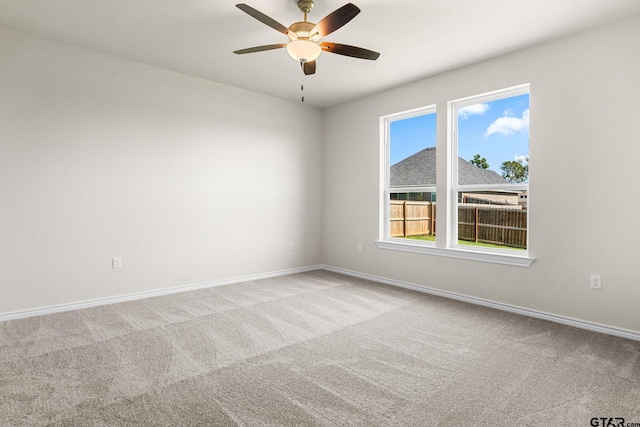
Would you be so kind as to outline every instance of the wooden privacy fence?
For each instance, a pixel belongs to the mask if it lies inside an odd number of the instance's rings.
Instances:
[[[527,211],[520,208],[490,207],[490,205],[480,205],[458,204],[458,238],[463,240],[501,245],[520,248],[526,248],[527,236]]]
[[[435,209],[436,203],[429,202],[390,200],[390,237],[404,237],[420,235],[435,235]]]
[[[464,204],[458,204],[458,239],[468,241],[494,244],[520,248],[526,248],[527,236],[527,211],[518,207],[509,207],[490,205]],[[426,202],[391,200],[390,205],[390,237],[406,237],[420,235],[435,235],[436,213],[436,203]]]

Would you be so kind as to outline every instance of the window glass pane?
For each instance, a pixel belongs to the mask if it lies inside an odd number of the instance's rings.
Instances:
[[[433,192],[391,193],[389,204],[389,218],[390,222],[389,233],[389,237],[405,238],[428,241],[435,241],[436,202],[430,200],[435,199],[435,188]]]
[[[457,153],[458,183],[461,187],[457,194],[458,244],[467,244],[505,249],[527,249],[527,238],[528,192],[522,189],[522,184],[528,184],[529,138],[529,93],[470,105],[458,108],[457,127]],[[463,190],[464,186],[474,186],[473,189]],[[513,183],[520,186],[508,190]],[[501,189],[495,189],[495,185],[501,185]]]
[[[512,193],[506,192],[484,192],[480,193],[458,192],[458,199],[464,201],[458,204],[458,244],[479,246],[503,249],[527,249],[527,218],[528,212],[525,206],[510,202],[506,204],[501,201],[495,202],[491,199],[512,199],[519,200],[521,195],[526,195],[526,191]]]
[[[436,182],[436,114],[432,113],[390,122],[389,162],[390,166],[390,187],[421,186],[435,186]]]
[[[492,101],[458,108],[458,183],[462,185],[483,184],[528,183],[529,133],[529,93]]]

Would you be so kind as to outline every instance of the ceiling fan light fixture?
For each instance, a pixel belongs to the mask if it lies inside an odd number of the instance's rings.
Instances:
[[[289,38],[290,42],[258,46],[234,51],[235,54],[245,54],[272,50],[286,47],[290,56],[300,64],[304,75],[311,75],[316,73],[316,60],[323,51],[350,57],[371,60],[376,60],[380,55],[380,53],[354,46],[328,42],[321,42],[325,37],[342,27],[353,19],[361,10],[350,2],[326,16],[316,24],[307,20],[307,15],[313,6],[313,0],[297,0],[299,9],[304,15],[303,20],[294,23],[286,27],[272,18],[244,3],[237,4],[236,7],[257,20],[283,34]]]
[[[319,56],[322,51],[321,47],[317,44],[311,41],[307,40],[299,40],[290,42],[287,46],[287,50],[290,56],[294,59],[299,62],[310,62],[315,60]]]

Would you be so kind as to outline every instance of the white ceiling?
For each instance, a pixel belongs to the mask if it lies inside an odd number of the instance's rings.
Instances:
[[[305,104],[326,107],[491,57],[634,15],[640,14],[640,0],[352,0],[363,11],[345,26],[324,39],[330,41],[363,47],[382,53],[376,62],[323,53],[317,61],[317,74],[304,77],[298,64],[283,49],[244,55],[233,55],[234,50],[261,45],[287,42],[287,37],[235,8],[236,0],[0,0],[0,27],[36,35],[100,52],[295,101],[300,99],[300,83],[305,82]],[[295,0],[241,0],[287,26],[302,19]],[[309,21],[316,22],[349,0],[315,0],[315,7],[309,16]]]

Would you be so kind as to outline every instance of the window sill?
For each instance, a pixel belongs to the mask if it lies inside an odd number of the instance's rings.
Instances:
[[[421,243],[413,243],[401,241],[379,240],[375,242],[379,248],[384,249],[426,254],[461,259],[523,267],[529,267],[535,259],[526,255],[512,254],[511,253],[482,251],[457,247],[455,248],[438,248],[434,246]]]

